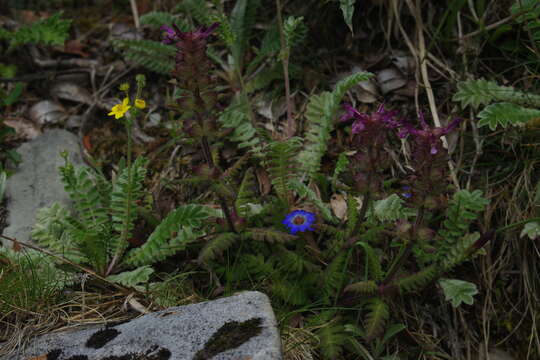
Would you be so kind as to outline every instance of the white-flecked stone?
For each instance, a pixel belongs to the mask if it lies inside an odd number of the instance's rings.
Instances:
[[[77,136],[67,131],[59,129],[51,129],[32,140],[21,145],[16,151],[22,156],[22,161],[15,170],[14,174],[8,179],[6,187],[6,195],[8,199],[8,226],[3,230],[3,235],[25,242],[30,242],[30,233],[36,221],[36,213],[38,209],[49,206],[56,201],[64,205],[70,205],[69,195],[65,192],[58,168],[65,164],[60,155],[60,151],[68,151],[70,161],[76,166],[83,163]],[[11,247],[12,243],[7,240],[2,241],[5,246]]]
[[[0,360],[45,359],[65,360],[69,359],[86,360],[134,360],[138,359],[161,360],[282,360],[280,337],[275,317],[268,298],[265,294],[254,291],[245,291],[232,296],[211,301],[176,307],[146,315],[118,325],[106,327],[101,326],[44,335],[34,340],[17,354],[4,357]],[[211,354],[201,351],[209,348],[209,341],[224,325],[230,329],[220,338],[228,341],[238,334],[247,337],[230,349],[222,349]],[[240,324],[250,322],[258,322],[258,326],[242,330]]]

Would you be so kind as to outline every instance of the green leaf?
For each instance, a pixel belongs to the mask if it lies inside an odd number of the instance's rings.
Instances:
[[[451,301],[453,307],[457,308],[462,302],[471,305],[474,303],[473,295],[479,294],[475,284],[465,281],[454,279],[440,279],[439,282],[442,288],[445,295],[445,299],[448,301]]]
[[[289,186],[297,192],[300,197],[307,197],[313,204],[317,206],[324,218],[329,222],[336,224],[339,222],[333,215],[329,207],[318,197],[316,193],[303,183],[295,179],[289,180]]]
[[[199,231],[193,231],[193,229],[201,226],[204,219],[208,218],[208,212],[206,207],[193,204],[188,204],[180,207],[170,213],[156,228],[145,243],[141,247],[133,249],[128,253],[124,263],[131,265],[141,265],[154,263],[185,249],[186,245],[203,234]]]
[[[532,240],[536,239],[536,238],[540,237],[540,223],[538,222],[530,222],[526,224],[525,225],[520,235],[520,237],[522,237],[526,235]]]
[[[261,3],[261,0],[237,0],[230,16],[230,29],[234,37],[234,42],[232,45],[231,50],[237,69],[241,72],[243,64],[243,59],[245,50],[248,45],[250,34],[255,21],[255,17],[257,10]]]
[[[343,14],[344,19],[352,34],[353,33],[354,33],[353,29],[352,20],[354,12],[354,7],[356,0],[340,0],[340,8]]]
[[[308,176],[307,180],[311,180],[312,176],[318,171],[321,165],[321,160],[327,149],[327,144],[334,129],[334,121],[340,107],[340,103],[343,97],[348,90],[360,82],[368,80],[373,74],[365,72],[358,72],[344,79],[337,84],[332,92],[324,92],[318,95],[312,96],[307,106],[305,115],[306,119],[306,126],[305,143],[304,148],[297,156],[298,161],[302,166],[302,170],[306,171]]]
[[[126,271],[116,275],[111,275],[106,278],[108,280],[122,285],[127,287],[136,288],[140,284],[144,284],[148,282],[150,278],[150,276],[154,271],[149,265],[143,266],[131,271]]]
[[[17,82],[11,92],[8,93],[6,97],[2,100],[5,106],[8,106],[13,104],[18,101],[19,98],[25,86],[23,82]]]
[[[60,12],[50,17],[36,22],[30,25],[21,28],[15,32],[0,32],[0,38],[5,38],[10,40],[10,50],[18,46],[29,43],[49,45],[63,45],[68,35],[68,31],[71,24],[71,20],[64,20],[59,17],[63,14]]]
[[[405,219],[415,214],[414,210],[412,210],[403,206],[404,200],[400,198],[397,194],[393,194],[388,197],[384,199],[375,201],[373,206],[373,210],[369,209],[367,216],[371,222],[374,216],[381,222],[392,221],[399,219]]]
[[[488,106],[477,115],[481,119],[478,123],[479,127],[486,126],[487,124],[492,131],[496,129],[498,125],[499,125],[505,128],[509,125],[517,126],[518,125],[522,125],[532,120],[540,117],[540,110],[534,109],[524,108],[518,105],[511,103],[497,103]]]
[[[187,21],[172,14],[167,12],[152,11],[141,16],[140,21],[141,25],[148,25],[154,28],[159,28],[164,25],[170,26],[173,24],[177,25],[181,31],[188,31]]]
[[[1,171],[0,174],[0,201],[2,201],[4,196],[6,184],[7,177],[7,173],[5,171]]]

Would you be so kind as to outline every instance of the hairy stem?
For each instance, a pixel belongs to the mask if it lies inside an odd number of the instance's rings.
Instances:
[[[289,138],[293,136],[295,131],[294,126],[294,122],[292,115],[292,105],[290,91],[289,66],[290,49],[288,47],[286,43],[285,35],[283,27],[282,11],[281,0],[276,0],[277,16],[278,25],[280,37],[282,65],[283,69],[285,90],[286,104],[287,116],[286,137]]]
[[[128,187],[126,197],[126,214],[122,225],[122,229],[119,241],[114,255],[106,271],[105,276],[108,276],[113,271],[115,266],[118,262],[122,256],[128,242],[127,238],[128,234],[128,230],[131,214],[132,182],[132,170],[131,166],[132,160],[132,136],[131,121],[128,119],[126,119],[127,141],[127,161],[128,183]]]
[[[217,194],[221,207],[227,221],[229,228],[231,232],[236,232],[228,206],[224,197],[218,194]],[[215,168],[216,167],[212,158],[209,144],[206,136],[203,136],[201,140],[201,145],[203,149],[203,153],[206,161],[211,168]]]
[[[382,283],[383,285],[387,285],[391,282],[398,271],[403,265],[409,256],[415,243],[416,236],[417,230],[423,220],[424,212],[424,206],[422,205],[418,210],[416,219],[415,223],[410,231],[411,237],[404,251],[400,252],[400,253],[394,262],[391,266],[387,274]]]

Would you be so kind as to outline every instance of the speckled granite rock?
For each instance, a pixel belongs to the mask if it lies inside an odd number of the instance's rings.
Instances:
[[[54,359],[59,360],[136,360],[142,359],[155,360],[282,360],[280,339],[274,314],[267,296],[260,292],[248,291],[228,297],[201,303],[171,308],[146,315],[125,323],[107,327],[101,326],[66,332],[45,335],[34,340],[23,350],[19,349],[19,354],[4,357],[0,360]]]
[[[67,151],[70,159],[75,165],[83,164],[77,136],[67,131],[59,129],[51,129],[34,139],[21,145],[16,151],[21,155],[22,160],[15,172],[7,181],[6,192],[8,199],[8,226],[4,229],[3,234],[27,243],[30,239],[30,233],[35,222],[37,209],[48,206],[57,201],[65,205],[70,204],[69,196],[64,190],[60,177],[58,168],[64,164],[64,160],[59,155],[61,151]],[[11,247],[12,243],[4,239],[4,245]]]

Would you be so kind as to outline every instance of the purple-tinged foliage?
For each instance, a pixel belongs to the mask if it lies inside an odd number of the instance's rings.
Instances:
[[[405,121],[402,122],[402,127],[398,135],[403,138],[408,135],[411,141],[411,159],[410,164],[414,170],[407,179],[413,193],[421,195],[414,198],[413,201],[428,208],[433,209],[443,205],[443,195],[447,186],[447,166],[448,154],[442,143],[441,137],[447,134],[456,128],[461,119],[456,119],[452,121],[445,127],[430,127],[426,122],[422,113],[419,117],[421,129],[417,129]]]
[[[177,85],[182,91],[181,95],[177,102],[185,118],[183,130],[195,137],[199,138],[206,135],[211,137],[217,128],[217,124],[214,113],[217,102],[217,95],[212,76],[213,64],[207,55],[207,39],[220,24],[215,23],[209,27],[202,27],[194,31],[182,32],[175,24],[171,27],[163,25],[161,29],[165,31],[163,43],[174,44],[177,50],[175,58],[175,66],[171,74],[176,80]]]
[[[361,113],[348,104],[344,104],[345,113],[340,117],[341,121],[347,121],[353,119],[352,129],[352,133],[356,134],[357,144],[361,146],[373,146],[379,144],[384,138],[386,133],[385,129],[390,129],[397,128],[400,124],[396,119],[397,111],[387,111],[382,104],[380,105],[377,111],[370,114]]]
[[[173,24],[173,28],[166,25],[161,26],[161,30],[166,31],[165,38],[162,42],[165,44],[175,43],[179,41],[191,41],[204,40],[210,36],[219,25],[219,23],[214,23],[208,27],[202,27],[196,31],[188,32],[182,32],[177,26]]]
[[[391,159],[388,152],[385,148],[387,137],[389,130],[399,127],[400,123],[397,119],[397,111],[387,111],[382,104],[378,110],[369,114],[362,113],[348,104],[344,104],[345,113],[341,116],[341,121],[353,120],[352,129],[352,139],[357,151],[351,164],[355,183],[355,188],[362,193],[371,192],[380,192],[383,178],[382,175],[383,171],[389,167],[391,163]]]

